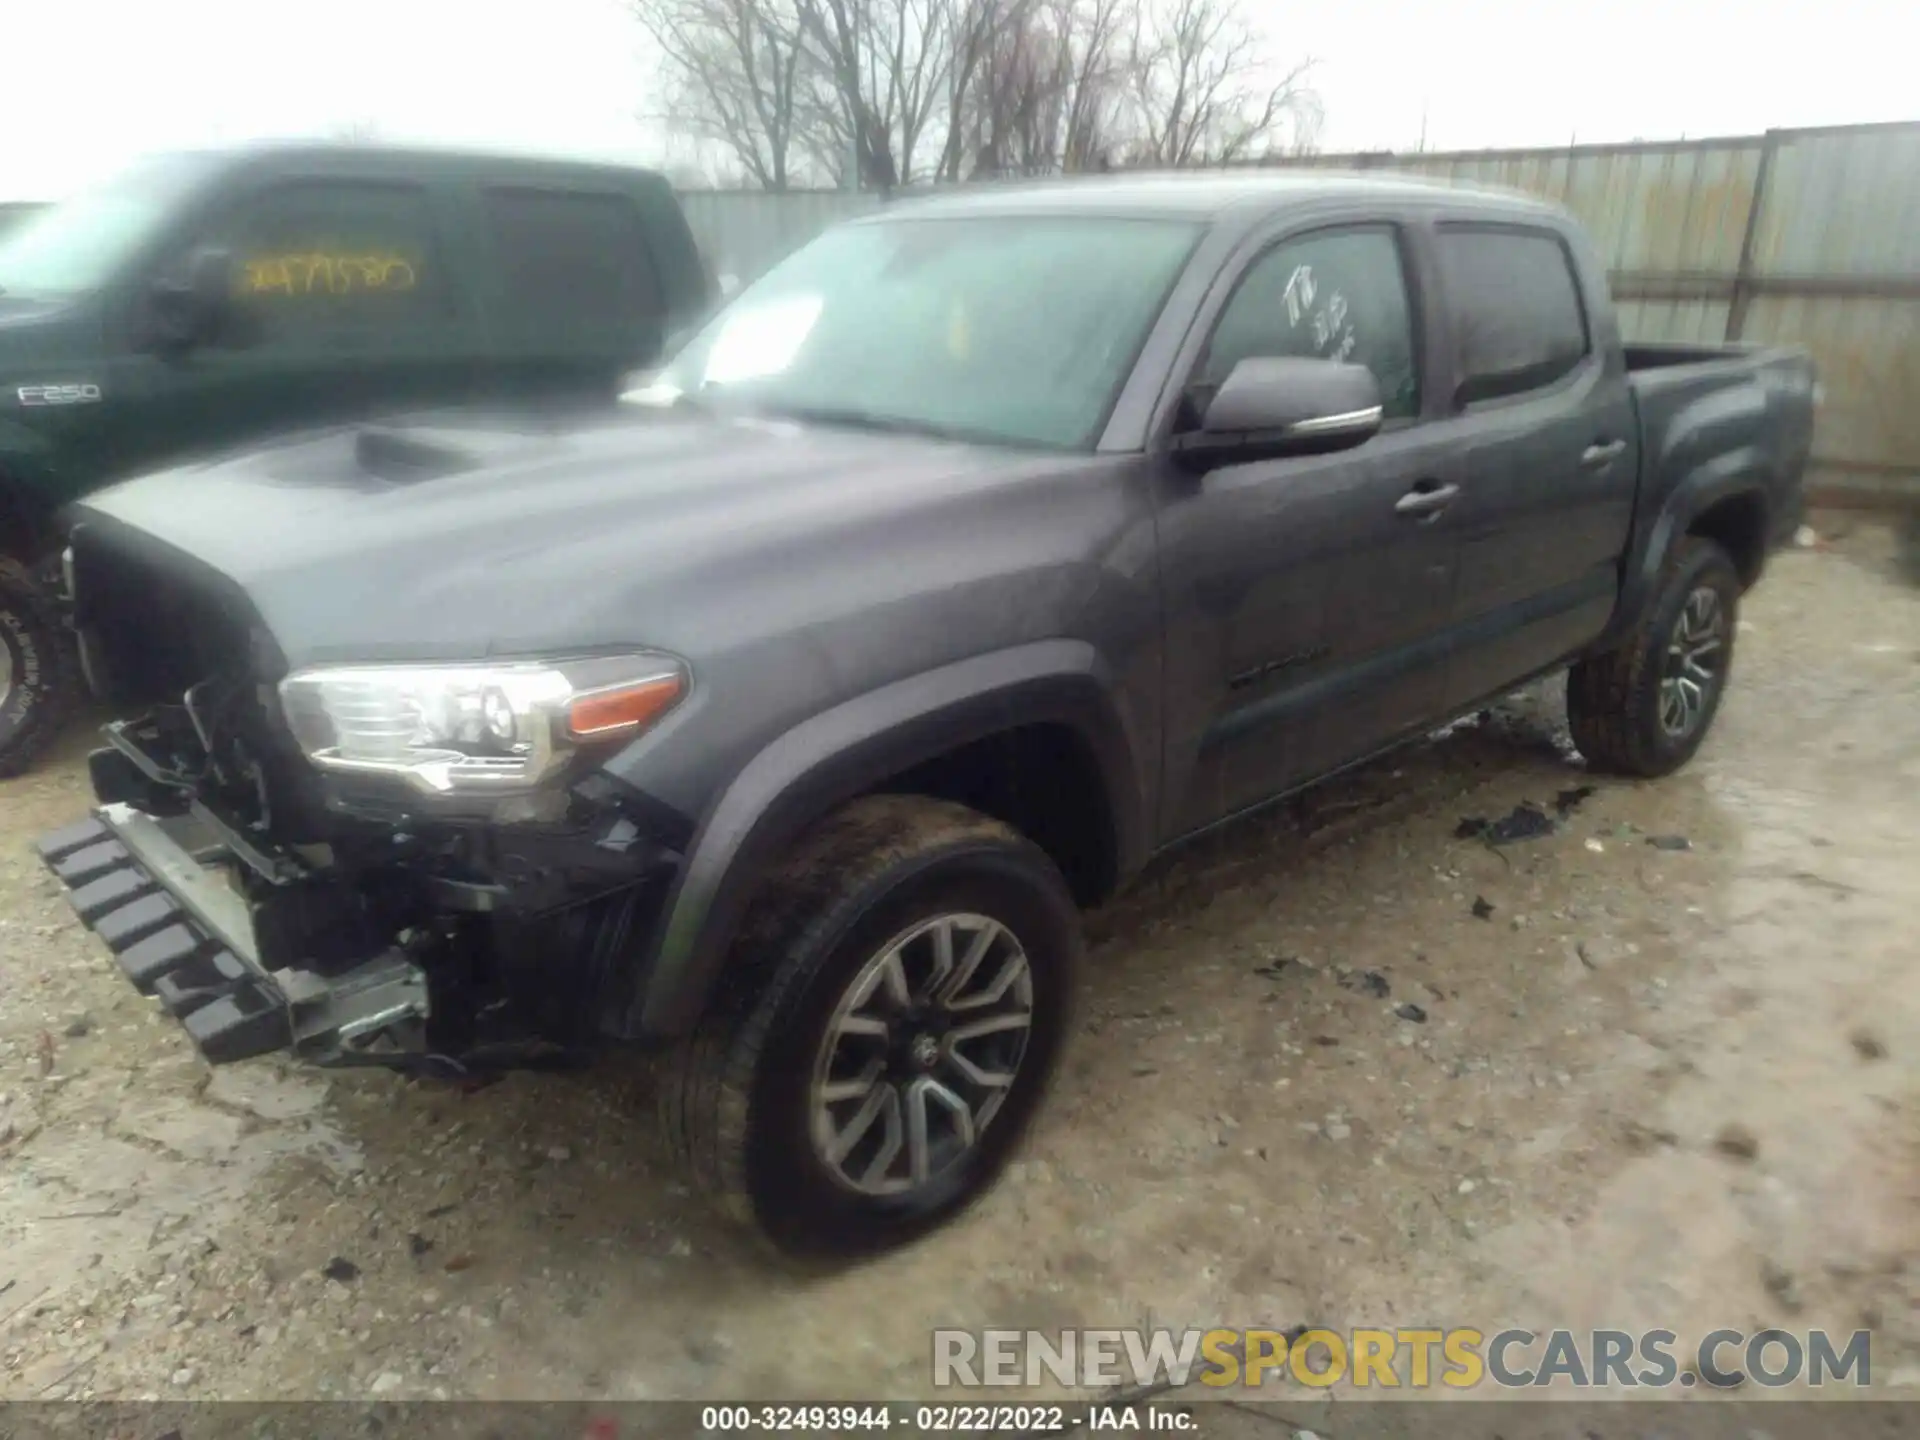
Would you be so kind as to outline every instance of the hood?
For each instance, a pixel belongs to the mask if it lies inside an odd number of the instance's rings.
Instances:
[[[646,646],[685,650],[729,608],[780,604],[781,580],[867,563],[888,567],[889,537],[920,546],[985,499],[1037,470],[1086,464],[1086,459],[744,418],[633,411],[562,423],[477,415],[335,430],[210,463],[149,475],[94,494],[74,515],[100,533],[214,572],[245,594],[291,669],[318,662],[481,658]]]

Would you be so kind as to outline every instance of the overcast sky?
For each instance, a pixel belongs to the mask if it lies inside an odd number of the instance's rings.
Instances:
[[[311,134],[352,122],[371,122],[383,137],[671,162],[672,138],[650,120],[651,63],[623,0],[327,0],[320,6],[239,0],[60,0],[50,7],[5,0],[5,79],[0,94],[0,199],[52,198],[145,150],[259,136]],[[1920,118],[1911,0],[1747,0],[1624,0],[1574,6],[1559,0],[1250,0],[1275,36],[1277,55],[1315,57],[1329,149],[1413,147],[1424,129],[1430,149],[1750,133],[1769,127]]]

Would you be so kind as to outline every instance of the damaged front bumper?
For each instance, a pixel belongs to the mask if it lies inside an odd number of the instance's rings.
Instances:
[[[110,948],[122,972],[141,992],[158,998],[210,1063],[226,1063],[288,1049],[317,1064],[392,1063],[410,1035],[421,1031],[429,1014],[429,991],[424,971],[396,948],[329,976],[298,968],[268,969],[256,941],[251,906],[224,873],[227,847],[216,829],[193,813],[160,819],[125,803],[98,806],[91,819],[41,837],[35,845],[81,920]]]

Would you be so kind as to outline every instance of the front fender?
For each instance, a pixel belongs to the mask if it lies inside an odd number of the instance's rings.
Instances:
[[[1145,860],[1149,806],[1140,782],[1139,747],[1115,702],[1111,676],[1093,647],[1081,641],[1054,639],[970,658],[889,685],[826,710],[788,731],[756,755],[729,783],[697,829],[662,914],[646,976],[628,1018],[627,1033],[665,1039],[688,1032],[701,1017],[756,883],[806,826],[848,799],[917,764],[970,742],[1022,725],[1057,722],[1071,726],[1091,746],[1106,784],[1122,872]]]

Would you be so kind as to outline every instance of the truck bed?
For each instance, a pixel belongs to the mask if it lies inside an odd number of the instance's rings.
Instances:
[[[1643,474],[1637,531],[1652,525],[1660,500],[1680,486],[1690,471],[1707,464],[1760,476],[1766,499],[1764,513],[1757,517],[1769,549],[1784,543],[1798,525],[1802,510],[1801,478],[1811,448],[1815,377],[1811,358],[1802,350],[1732,344],[1712,345],[1654,343],[1624,346],[1629,385],[1638,415]]]
[[[1761,347],[1735,343],[1713,344],[1689,344],[1673,342],[1637,342],[1623,345],[1628,372],[1636,374],[1653,370],[1748,359],[1762,352]]]

